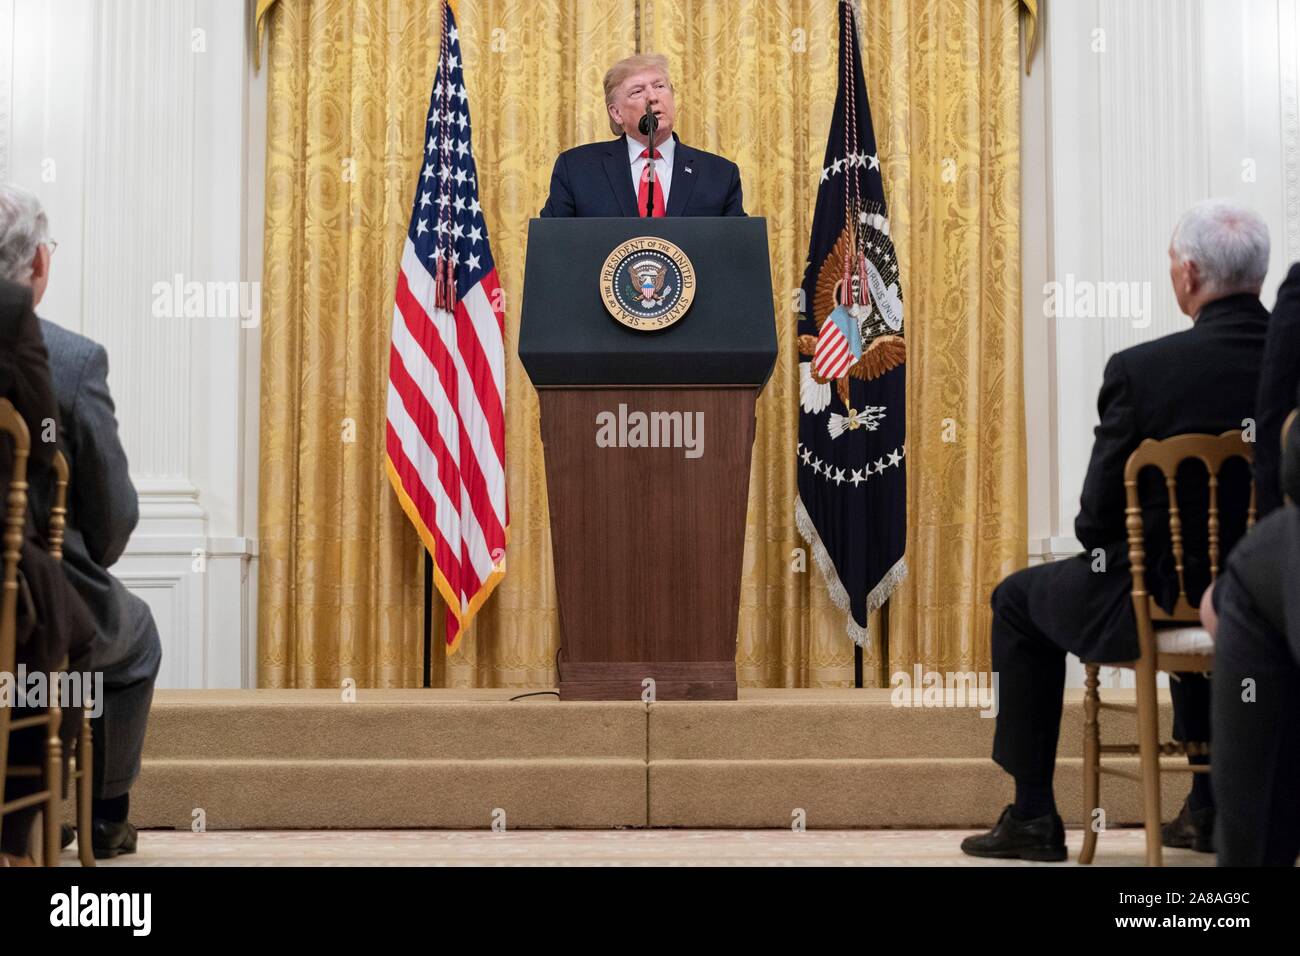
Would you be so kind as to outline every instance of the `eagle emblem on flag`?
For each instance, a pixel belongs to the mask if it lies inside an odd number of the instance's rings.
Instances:
[[[814,359],[809,370],[811,381],[824,389],[800,389],[805,411],[821,411],[829,404],[831,382],[842,403],[850,410],[849,421],[857,419],[849,399],[849,377],[868,382],[905,363],[906,345],[902,333],[902,304],[897,261],[890,246],[878,244],[869,234],[876,229],[879,213],[869,209],[858,224],[847,224],[829,254],[823,260],[818,271],[811,314],[818,330],[817,335],[805,334],[797,336],[799,353]],[[854,258],[851,251],[854,246],[860,250],[845,276],[845,261]],[[856,228],[862,234],[856,237],[849,233]]]

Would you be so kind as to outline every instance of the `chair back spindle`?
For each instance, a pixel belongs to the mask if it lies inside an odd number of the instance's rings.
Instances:
[[[7,481],[7,489],[1,560],[3,565],[3,589],[0,595],[0,673],[13,674],[15,670],[17,635],[18,574],[27,506],[27,466],[30,453],[30,436],[27,426],[10,401],[0,398],[0,440],[7,435],[13,446],[12,466],[9,475],[0,475],[0,482]],[[3,829],[3,784],[7,767],[12,707],[0,707],[0,833]]]

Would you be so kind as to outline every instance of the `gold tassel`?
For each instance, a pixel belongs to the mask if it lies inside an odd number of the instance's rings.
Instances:
[[[1021,15],[1022,31],[1026,38],[1024,57],[1025,75],[1030,75],[1033,56],[1035,51],[1037,34],[1038,0],[1021,0]]]
[[[279,0],[258,0],[254,14],[255,33],[254,42],[254,63],[255,71],[260,69],[260,52],[265,20],[271,9]]]

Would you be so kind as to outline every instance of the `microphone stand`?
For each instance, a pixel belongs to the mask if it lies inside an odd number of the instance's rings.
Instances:
[[[657,130],[658,121],[651,108],[651,104],[647,101],[645,115],[639,124],[643,131],[648,137],[649,149],[647,160],[649,166],[646,217],[653,217],[654,194],[656,185],[655,144],[655,134]]]

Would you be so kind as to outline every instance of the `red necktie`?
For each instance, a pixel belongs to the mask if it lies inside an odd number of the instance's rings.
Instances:
[[[640,158],[647,160],[643,167],[640,178],[638,194],[638,215],[644,217],[647,203],[649,184],[649,176],[652,159],[648,159],[651,151],[647,148],[641,151]],[[656,175],[653,202],[653,216],[658,217],[666,216],[662,180]],[[653,159],[661,158],[659,151],[655,149]]]

